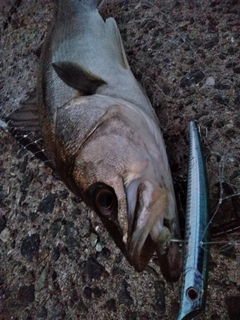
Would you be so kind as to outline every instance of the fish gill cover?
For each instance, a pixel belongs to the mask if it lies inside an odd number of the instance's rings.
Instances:
[[[134,74],[144,87],[159,118],[166,145],[172,173],[175,184],[179,213],[184,225],[188,147],[188,121],[195,119],[200,126],[209,179],[212,238],[210,246],[209,281],[206,311],[199,319],[239,319],[240,251],[239,237],[240,203],[240,124],[239,120],[240,110],[239,20],[240,8],[238,1],[221,2],[215,1],[166,1],[105,1],[101,7],[101,13],[106,17],[113,16],[116,20],[121,33],[129,62]],[[171,319],[176,318],[179,306],[180,289],[178,284],[173,287],[164,283],[154,257],[147,269],[141,274],[136,273],[127,263],[95,216],[77,199],[68,192],[63,184],[51,176],[51,171],[29,153],[21,149],[5,131],[0,130],[0,241],[1,250],[0,285],[0,315],[6,319],[13,316],[54,319],[82,318],[156,319],[160,317]],[[26,1],[1,1],[1,87],[0,118],[4,119],[32,94],[36,85],[37,66],[41,44],[53,11],[53,1]],[[226,232],[236,228],[235,234]]]

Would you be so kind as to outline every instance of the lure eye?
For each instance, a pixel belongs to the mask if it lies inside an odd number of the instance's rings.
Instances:
[[[189,300],[193,301],[197,299],[198,297],[198,293],[196,289],[192,287],[190,287],[188,288],[186,293]]]
[[[92,200],[97,211],[101,213],[102,215],[107,216],[111,215],[112,213],[116,211],[117,205],[117,199],[114,191],[112,188],[105,186],[100,186],[102,187],[97,187],[94,191],[92,195]]]

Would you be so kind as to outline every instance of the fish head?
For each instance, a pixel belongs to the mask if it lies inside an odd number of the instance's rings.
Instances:
[[[76,186],[75,190],[81,190],[79,195],[97,214],[113,239],[130,263],[138,271],[144,270],[156,250],[162,272],[167,281],[175,281],[179,278],[181,269],[181,258],[175,243],[173,247],[169,239],[178,237],[178,223],[176,214],[175,201],[169,169],[165,159],[165,145],[162,150],[156,144],[155,139],[144,126],[139,127],[140,123],[135,114],[127,115],[120,111],[122,107],[115,105],[110,108],[108,114],[94,129],[81,147],[76,158],[72,175]]]

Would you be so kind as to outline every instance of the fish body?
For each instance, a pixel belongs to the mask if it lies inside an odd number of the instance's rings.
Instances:
[[[55,4],[55,16],[43,48],[37,88],[37,100],[39,119],[39,124],[44,145],[44,151],[52,166],[58,173],[62,180],[73,193],[83,199],[98,215],[114,240],[131,264],[139,271],[144,269],[155,251],[157,252],[162,273],[167,280],[175,281],[179,278],[181,270],[181,256],[177,244],[171,243],[170,239],[179,237],[178,219],[171,175],[164,143],[156,115],[143,89],[130,70],[119,31],[114,18],[109,18],[104,21],[100,15],[97,8],[101,1],[93,0],[57,0]]]

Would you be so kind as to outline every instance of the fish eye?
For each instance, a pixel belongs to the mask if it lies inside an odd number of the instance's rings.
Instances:
[[[105,185],[96,185],[92,194],[92,198],[91,196],[94,205],[97,211],[99,211],[102,215],[107,216],[108,216],[115,212],[117,207],[117,199],[115,193],[113,189]]]
[[[105,209],[110,209],[112,206],[114,202],[114,198],[112,192],[109,190],[100,190],[97,194],[95,199],[96,203],[100,208]]]

